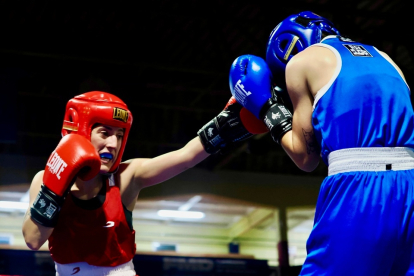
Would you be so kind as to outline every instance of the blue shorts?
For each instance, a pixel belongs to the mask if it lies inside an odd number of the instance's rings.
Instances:
[[[317,203],[313,229],[307,242],[307,250],[308,254],[300,274],[301,276],[316,275],[338,276],[397,275],[414,275],[414,215],[414,170],[406,170],[394,171],[390,170],[377,172],[352,172],[340,173],[329,176],[323,181]]]

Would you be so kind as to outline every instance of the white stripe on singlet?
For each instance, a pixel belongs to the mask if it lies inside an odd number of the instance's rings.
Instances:
[[[328,157],[328,175],[332,175],[340,173],[355,171],[371,171],[404,170],[414,169],[414,153],[413,149],[404,147],[374,147],[372,148],[353,148],[343,149],[331,152]]]
[[[136,276],[136,274],[132,260],[116,267],[102,267],[90,265],[85,262],[81,262],[68,264],[60,264],[55,262],[56,276],[65,276],[67,275],[84,276],[84,275],[89,276]]]

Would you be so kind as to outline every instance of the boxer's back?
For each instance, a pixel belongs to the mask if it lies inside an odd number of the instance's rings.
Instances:
[[[336,54],[338,62],[337,71],[334,75],[330,85],[324,87],[316,94],[312,121],[316,136],[321,146],[321,154],[326,164],[330,152],[345,148],[368,147],[409,147],[414,148],[414,115],[410,97],[410,91],[404,80],[394,66],[389,63],[374,47],[331,37],[314,46],[322,46],[330,48]]]

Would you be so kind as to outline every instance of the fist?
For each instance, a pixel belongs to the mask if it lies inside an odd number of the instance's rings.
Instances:
[[[272,96],[271,92],[272,88],[271,82],[272,76],[269,68],[263,58],[252,55],[243,55],[235,59],[231,66],[229,77],[229,84],[231,92],[238,102],[255,115],[257,118],[262,119],[261,109]]]

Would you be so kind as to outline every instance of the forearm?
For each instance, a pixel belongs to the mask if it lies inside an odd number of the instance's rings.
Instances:
[[[287,132],[281,139],[281,145],[285,151],[295,164],[302,170],[307,172],[311,172],[318,166],[320,158],[320,150],[312,131],[312,133],[307,132],[302,129],[302,136],[292,131]]]
[[[170,158],[174,160],[171,164],[166,170],[165,172],[169,172],[171,175],[171,177],[193,167],[202,161],[210,155],[210,154],[205,151],[199,137],[197,136],[191,140],[182,148],[176,151],[171,152],[166,154],[166,158]]]
[[[210,155],[210,154],[205,151],[199,137],[197,136],[188,142],[180,151],[181,151],[179,155],[181,155],[183,159],[183,162],[187,164],[186,166],[189,168],[193,167],[202,161]]]
[[[30,210],[29,209],[26,213],[23,224],[22,231],[25,241],[28,247],[33,250],[38,250],[47,240],[52,233],[54,228],[48,227],[46,227],[34,222],[31,218],[30,214]]]
[[[144,161],[137,172],[136,178],[138,179],[142,186],[142,188],[157,184],[167,180],[196,165],[209,156],[210,154],[206,152],[198,136],[191,140],[181,149],[164,154],[154,158]]]

